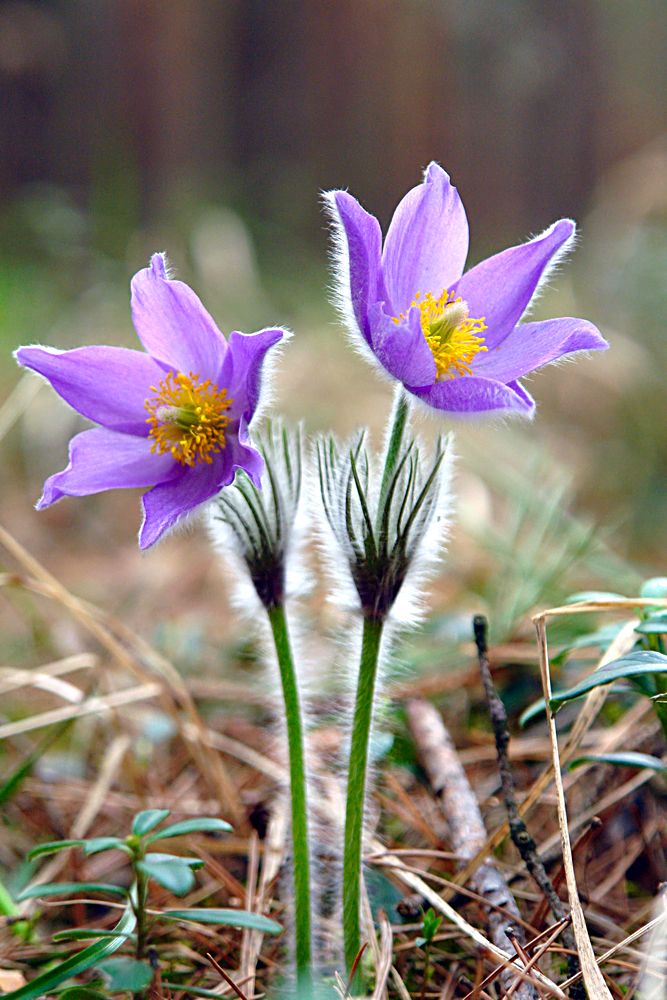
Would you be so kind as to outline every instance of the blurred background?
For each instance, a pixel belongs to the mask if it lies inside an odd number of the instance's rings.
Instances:
[[[386,225],[397,202],[431,158],[444,164],[468,207],[472,262],[538,232],[562,215],[580,221],[580,246],[541,299],[535,315],[583,315],[598,324],[613,345],[610,352],[536,374],[529,387],[540,405],[536,422],[465,426],[458,435],[458,511],[448,568],[435,604],[491,611],[499,635],[508,635],[532,606],[561,599],[573,586],[634,592],[639,578],[664,570],[667,541],[667,408],[665,404],[667,273],[667,6],[663,0],[336,0],[4,0],[0,5],[0,348],[2,521],[72,587],[140,626],[177,615],[216,642],[228,626],[219,609],[219,576],[202,531],[176,536],[142,559],[136,551],[139,499],[134,491],[66,501],[39,515],[32,508],[44,477],[66,465],[67,440],[81,423],[34,379],[21,382],[9,352],[21,343],[41,342],[65,348],[91,342],[138,346],[129,319],[128,282],[155,249],[167,249],[178,275],[193,285],[225,331],[286,323],[296,334],[282,358],[274,409],[304,420],[309,431],[331,427],[343,434],[367,422],[378,444],[392,391],[350,351],[327,297],[328,235],[318,191],[346,186]]]

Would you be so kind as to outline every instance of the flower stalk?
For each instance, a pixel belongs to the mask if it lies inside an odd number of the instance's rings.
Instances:
[[[250,580],[255,593],[268,618],[281,682],[287,738],[290,782],[292,855],[295,931],[295,963],[298,990],[308,995],[312,985],[311,876],[304,721],[285,605],[288,562],[294,548],[295,525],[300,501],[302,474],[301,428],[292,433],[279,422],[269,422],[265,434],[256,439],[264,461],[266,470],[262,491],[243,473],[239,474],[233,488],[222,492],[218,498],[212,522],[213,531],[222,522],[227,528],[223,540],[227,549],[230,540]]]
[[[368,766],[369,748],[380,650],[384,621],[380,618],[365,618],[363,624],[362,644],[351,738],[346,803],[343,866],[343,905],[344,951],[346,967],[351,969],[360,947],[360,884],[362,869],[363,826]]]
[[[288,742],[291,802],[292,844],[296,942],[295,953],[298,987],[306,990],[311,984],[311,951],[312,947],[311,920],[310,858],[309,849],[306,773],[304,747],[304,730],[295,665],[292,653],[284,604],[278,604],[266,609],[273,637],[282,686]]]

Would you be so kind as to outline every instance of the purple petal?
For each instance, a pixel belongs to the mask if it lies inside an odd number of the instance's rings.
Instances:
[[[168,279],[163,254],[154,254],[149,267],[137,272],[132,281],[131,309],[135,328],[146,350],[155,358],[183,373],[197,375],[202,379],[215,381],[223,362],[226,350],[225,339],[195,293],[184,282]]]
[[[249,423],[259,402],[261,387],[262,366],[268,350],[286,336],[286,331],[278,328],[270,328],[248,335],[235,331],[230,334],[228,349],[218,383],[225,387],[233,403],[229,412],[232,417],[242,417]]]
[[[15,351],[18,362],[46,377],[61,397],[82,415],[112,430],[144,437],[148,435],[147,416],[144,403],[152,394],[150,389],[165,376],[165,372],[154,360],[143,352],[104,346],[93,346],[64,351],[43,347],[25,347]]]
[[[456,294],[460,296],[468,303],[470,316],[477,319],[484,318],[487,326],[484,336],[488,348],[494,347],[508,336],[517,324],[530,302],[549,265],[554,263],[574,237],[575,225],[570,219],[557,222],[542,235],[524,244],[510,248],[480,263],[465,274],[455,287]]]
[[[150,547],[179,522],[201,505],[212,498],[224,487],[232,482],[235,472],[232,462],[233,448],[226,448],[221,454],[215,457],[211,464],[201,464],[191,469],[186,467],[174,480],[156,486],[144,494],[142,501],[144,516],[139,535],[139,542],[142,549]]]
[[[374,320],[374,336],[373,349],[378,359],[391,375],[409,387],[429,386],[434,382],[436,375],[436,365],[431,351],[426,341],[421,326],[419,309],[415,308],[410,309],[406,322],[397,324],[383,312],[382,308],[378,306],[375,311],[378,317]]]
[[[393,217],[386,237],[382,264],[385,283],[394,315],[406,312],[417,293],[431,293],[438,297],[461,276],[467,256],[469,236],[465,210],[455,187],[451,185],[449,175],[438,165],[432,162],[426,170],[423,183],[409,191],[398,205]]]
[[[239,469],[243,469],[258,489],[262,489],[262,476],[265,468],[265,464],[261,454],[250,444],[246,421],[242,419],[240,425],[238,437],[233,442],[232,465],[234,473]]]
[[[518,326],[499,344],[487,353],[480,353],[475,360],[475,374],[508,382],[572,352],[607,349],[608,345],[595,326],[588,321],[574,318],[556,318],[544,321],[522,324]]]
[[[371,328],[369,320],[369,311],[374,304],[384,298],[381,265],[382,235],[377,219],[365,211],[353,196],[344,191],[333,191],[327,195],[326,199],[336,231],[338,266],[338,293],[345,312],[349,304],[358,328],[365,340],[370,344]]]
[[[510,386],[498,381],[477,376],[464,376],[444,381],[437,382],[428,389],[416,391],[415,395],[425,403],[434,408],[460,417],[515,412],[528,416],[532,416],[535,404],[519,384]]]
[[[93,428],[77,435],[71,440],[69,448],[70,461],[66,469],[50,477],[45,483],[43,494],[37,505],[38,509],[48,507],[64,496],[82,496],[117,488],[146,487],[167,480],[178,471],[178,467],[170,455],[151,454],[149,443],[146,439],[101,428]]]

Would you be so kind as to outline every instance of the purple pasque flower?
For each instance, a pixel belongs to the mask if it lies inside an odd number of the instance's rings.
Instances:
[[[447,173],[434,161],[426,169],[423,182],[408,192],[398,205],[383,243],[379,223],[348,192],[337,190],[324,195],[334,224],[338,301],[349,331],[367,356],[378,360],[389,375],[427,405],[457,417],[514,412],[531,417],[536,404],[518,380],[534,370],[573,352],[603,349],[609,346],[596,328],[584,319],[563,318],[527,323],[519,323],[547,272],[574,241],[575,223],[563,218],[538,237],[497,254],[463,273],[468,250],[468,226],[463,204]]]
[[[249,443],[248,426],[259,403],[262,367],[267,351],[286,335],[283,329],[265,329],[250,336],[232,331],[227,342],[195,293],[185,283],[169,279],[165,254],[155,253],[148,267],[138,272],[132,280],[131,304],[133,323],[147,353],[110,346],[92,346],[63,351],[41,346],[22,347],[14,353],[19,363],[45,377],[61,397],[78,412],[101,426],[81,432],[70,443],[68,467],[48,479],[36,508],[46,508],[64,496],[81,496],[116,488],[149,487],[142,499],[144,517],[139,536],[140,547],[149,548],[180,520],[232,482],[237,469],[243,469],[258,488],[264,464],[260,453]]]

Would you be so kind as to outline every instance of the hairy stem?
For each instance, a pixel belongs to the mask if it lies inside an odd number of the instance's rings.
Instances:
[[[391,418],[391,428],[387,442],[378,507],[378,519],[381,520],[384,507],[384,499],[389,488],[390,481],[398,460],[408,416],[408,399],[402,388],[397,391]]]
[[[282,685],[287,729],[291,797],[292,847],[296,947],[296,970],[299,989],[307,992],[312,980],[311,957],[311,908],[310,863],[304,742],[304,730],[294,660],[292,654],[284,605],[280,604],[266,608],[273,636]]]
[[[350,749],[346,804],[343,868],[343,914],[345,958],[347,969],[351,969],[360,946],[360,889],[364,810],[366,789],[369,746],[380,647],[384,621],[376,618],[364,618],[362,646]]]

